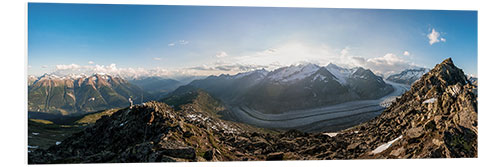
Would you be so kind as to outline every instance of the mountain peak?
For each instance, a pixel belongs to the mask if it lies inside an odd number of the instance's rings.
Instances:
[[[444,60],[441,64],[447,64],[454,65],[452,59],[450,58],[448,58]]]
[[[421,78],[425,73],[429,72],[430,69],[424,68],[413,68],[411,69],[407,69],[402,71],[402,72],[395,74],[393,74],[387,77],[387,80],[390,81],[398,83],[410,85],[412,84]]]
[[[381,141],[376,141],[367,145],[381,145],[388,142],[393,144],[381,152],[377,152],[375,147],[371,148],[372,151],[365,154],[367,157],[388,158],[401,158],[405,156],[404,150],[412,150],[411,158],[436,157],[477,157],[477,94],[475,94],[472,85],[466,84],[465,76],[460,68],[454,66],[452,59],[446,59],[442,63],[438,64],[430,71],[412,85],[411,89],[398,98],[380,115],[375,119],[360,126],[350,129],[353,131],[360,131],[370,138],[376,138],[383,135],[390,136]],[[369,138],[357,142],[363,144]],[[418,140],[420,144],[413,144]],[[395,141],[394,143],[388,141]]]
[[[439,82],[444,86],[453,85],[460,83],[464,85],[468,83],[467,78],[462,70],[455,66],[451,58],[448,58],[441,63],[436,65],[427,75],[424,75],[422,79],[426,79]]]

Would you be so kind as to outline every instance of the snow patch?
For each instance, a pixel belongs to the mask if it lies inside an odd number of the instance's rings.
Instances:
[[[27,146],[30,150],[30,148],[32,149],[36,149],[40,146],[31,146],[29,145]]]
[[[125,124],[129,122],[127,121],[124,122],[119,125],[121,127],[125,125]]]
[[[345,85],[347,83],[347,79],[353,72],[353,70],[342,68],[330,63],[325,67],[331,74],[335,76],[336,80],[343,85]]]
[[[330,137],[334,137],[339,133],[323,133],[323,134],[328,136]]]
[[[402,138],[402,135],[397,138],[386,143],[381,145],[371,152],[371,154],[377,154],[384,151],[389,148],[392,144]]]
[[[452,86],[450,91],[452,94],[452,96],[455,96],[461,92],[461,88],[457,85],[453,85],[455,86]]]
[[[317,75],[312,79],[315,80],[319,79],[321,81],[327,81],[325,80],[326,78],[326,77],[320,74],[318,75]]]
[[[423,104],[432,103],[433,103],[438,99],[434,98],[430,98],[432,99],[428,99],[423,102]]]
[[[312,64],[308,64],[306,65],[302,65],[286,67],[281,69],[274,74],[268,77],[272,80],[286,83],[292,81],[300,80],[312,75],[314,73],[319,69],[319,66]]]
[[[39,135],[39,133],[33,132],[31,133],[34,135]]]

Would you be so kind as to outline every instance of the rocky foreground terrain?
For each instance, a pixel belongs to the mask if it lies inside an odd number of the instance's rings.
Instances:
[[[280,160],[343,159],[376,158],[444,158],[477,157],[477,95],[475,89],[467,79],[461,69],[455,67],[451,59],[447,59],[426,74],[379,116],[370,121],[351,128],[333,133],[305,133],[294,130],[283,132],[274,132],[220,119],[216,113],[223,110],[223,106],[201,90],[186,92],[186,99],[177,95],[175,103],[185,100],[185,104],[173,108],[162,102],[150,102],[120,110],[110,116],[104,116],[93,125],[46,150],[38,150],[28,154],[29,164],[52,163],[90,163],[113,162],[159,162],[192,161]]]

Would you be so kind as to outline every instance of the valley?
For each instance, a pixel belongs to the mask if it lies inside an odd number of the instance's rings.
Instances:
[[[302,110],[289,111],[281,114],[266,114],[250,108],[247,106],[239,106],[233,107],[227,112],[220,113],[227,119],[242,122],[260,127],[275,129],[295,129],[306,132],[332,132],[344,129],[369,120],[379,115],[385,108],[382,103],[388,100],[395,100],[395,98],[401,95],[406,91],[409,90],[409,86],[403,84],[399,84],[386,81],[388,83],[394,88],[394,91],[378,99],[372,100],[364,100],[354,101],[317,108]]]

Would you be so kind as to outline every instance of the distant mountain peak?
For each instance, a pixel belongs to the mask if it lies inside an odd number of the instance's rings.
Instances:
[[[387,77],[387,80],[398,83],[410,85],[412,84],[421,78],[425,73],[429,72],[429,69],[425,68],[413,68],[411,69],[407,69],[397,74],[389,75],[391,76]]]
[[[280,68],[270,73],[267,77],[271,79],[273,81],[283,83],[287,83],[289,82],[303,79],[311,75],[317,71],[320,67],[318,65],[309,63],[308,64],[290,65],[292,66],[284,67]]]

